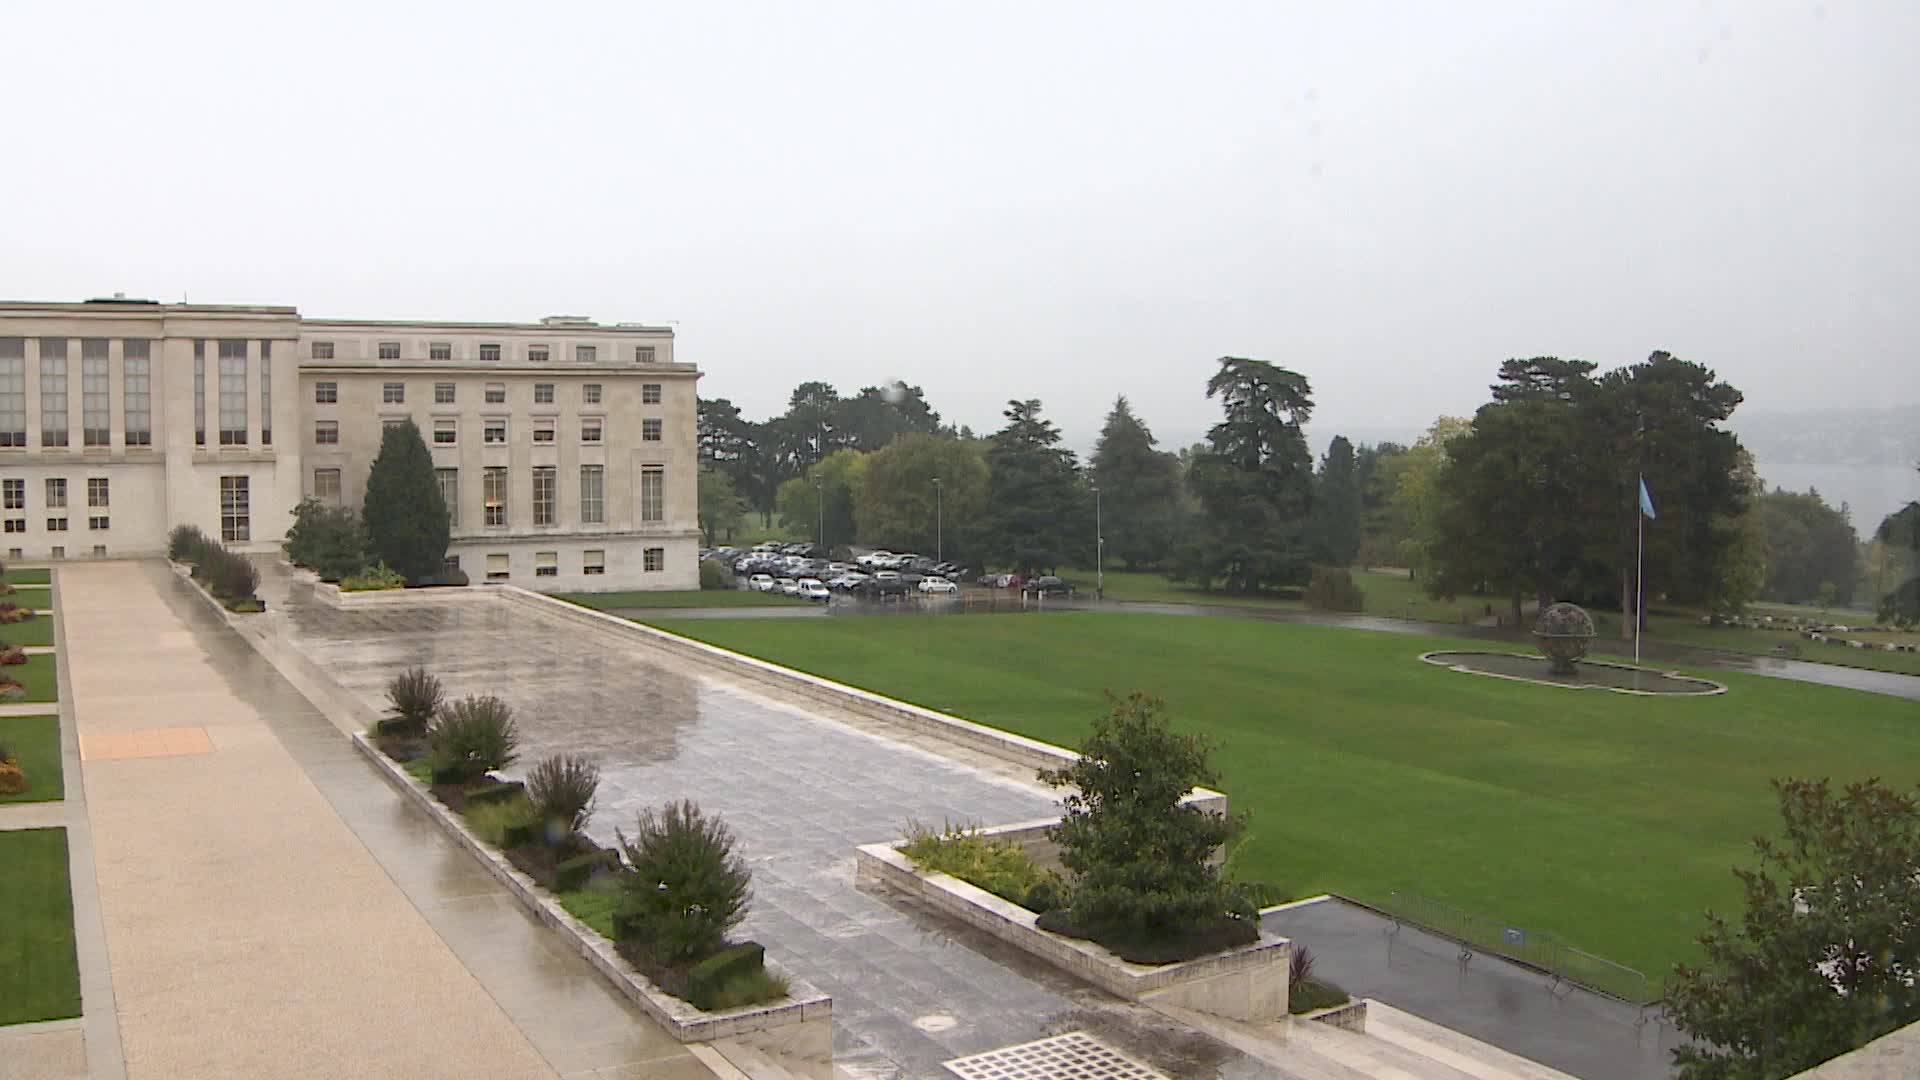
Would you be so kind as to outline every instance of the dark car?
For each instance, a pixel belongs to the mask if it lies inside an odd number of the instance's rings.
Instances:
[[[1071,584],[1056,576],[1043,576],[1034,579],[1027,584],[1026,589],[1031,592],[1041,595],[1052,595],[1073,596],[1074,588]]]

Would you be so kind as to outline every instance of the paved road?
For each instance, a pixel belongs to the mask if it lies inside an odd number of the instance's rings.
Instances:
[[[1588,1080],[1657,1080],[1671,1075],[1670,1050],[1681,1042],[1677,1031],[1657,1017],[1608,998],[1578,989],[1551,991],[1546,976],[1483,953],[1462,964],[1458,945],[1405,926],[1394,933],[1394,922],[1366,908],[1331,898],[1267,913],[1263,926],[1313,950],[1316,974],[1334,981],[1355,997],[1371,997],[1519,1055]]]

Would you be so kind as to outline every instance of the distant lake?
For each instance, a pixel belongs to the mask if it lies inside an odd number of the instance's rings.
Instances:
[[[1849,504],[1853,527],[1865,540],[1877,528],[1885,516],[1920,498],[1920,472],[1911,465],[1794,464],[1773,465],[1760,463],[1757,470],[1770,491],[1777,486],[1797,493],[1815,488],[1829,505]]]

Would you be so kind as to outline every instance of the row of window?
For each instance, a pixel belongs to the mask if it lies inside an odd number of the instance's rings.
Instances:
[[[66,558],[66,550],[64,546],[57,545],[50,548],[50,558],[54,560],[61,560]],[[19,547],[8,548],[8,558],[12,560],[24,560],[24,549]],[[97,544],[92,547],[91,554],[95,557],[106,557],[108,553],[107,546],[103,544]]]
[[[5,518],[4,523],[4,532],[10,534],[27,532],[27,518]],[[63,532],[68,530],[68,517],[46,517],[46,530],[50,532]],[[98,531],[110,529],[110,518],[104,515],[97,515],[88,517],[88,529]]]
[[[458,445],[458,418],[434,418],[430,441],[434,446],[449,447]],[[482,420],[482,441],[484,445],[506,445],[509,441],[509,420],[505,417],[489,417]],[[542,417],[531,419],[531,441],[535,444],[552,444],[556,442],[557,418]],[[584,445],[601,445],[604,441],[604,418],[588,417],[580,420],[580,443]],[[339,422],[331,420],[320,420],[315,423],[314,442],[318,445],[337,445],[339,441]],[[645,418],[642,422],[642,440],[648,442],[660,442],[664,438],[661,420]],[[383,421],[386,427],[397,427],[404,423],[403,419],[391,418]]]
[[[482,470],[483,527],[498,528],[508,525],[509,495],[509,468],[489,467]],[[606,523],[605,466],[585,465],[579,468],[579,523],[597,525]],[[534,526],[549,526],[557,523],[557,467],[537,466],[531,469],[530,495]],[[661,466],[641,467],[640,512],[641,522],[656,523],[664,520],[665,469]],[[456,468],[435,468],[435,475],[453,527],[459,527],[460,471]],[[326,468],[313,471],[313,496],[336,506],[341,500],[341,469]]]
[[[382,388],[382,404],[394,405],[406,403],[406,384],[402,382],[384,382]],[[338,383],[334,381],[316,381],[314,401],[318,404],[338,404]],[[450,382],[434,382],[434,405],[456,404],[457,384]],[[581,404],[589,406],[602,404],[603,383],[581,384]],[[506,400],[506,383],[486,383],[483,389],[484,402],[488,404],[504,404]],[[553,404],[555,400],[555,383],[536,383],[533,388],[535,404]],[[642,385],[642,404],[659,404],[662,400],[662,384],[650,383]]]
[[[18,478],[0,479],[0,506],[7,510],[27,510],[26,480]],[[59,477],[50,477],[44,479],[44,505],[47,510],[64,509],[68,507],[68,479]],[[109,508],[111,491],[109,478],[91,477],[86,479],[87,503],[89,508]]]
[[[510,580],[510,556],[505,553],[489,553],[486,557],[486,581],[497,582]],[[590,549],[581,552],[581,574],[590,576],[604,575],[606,571],[605,550]],[[558,552],[534,552],[534,573],[536,577],[557,577],[559,572]],[[665,549],[660,547],[643,548],[643,571],[648,573],[661,572],[665,570]],[[459,569],[458,556],[447,558],[449,569]]]
[[[380,361],[397,361],[403,359],[403,344],[398,341],[381,341],[376,344],[376,356]],[[332,360],[336,358],[335,342],[317,340],[310,343],[310,355],[313,360]],[[503,345],[499,343],[479,343],[476,358],[482,362],[497,362],[503,359]],[[452,361],[454,347],[451,342],[431,342],[428,346],[428,360],[433,361]],[[577,363],[595,363],[598,359],[598,346],[589,344],[575,344],[573,357]],[[551,361],[551,347],[545,344],[526,345],[526,361],[540,363]],[[641,345],[634,348],[634,360],[638,363],[648,364],[656,362],[657,348],[651,345]]]
[[[68,338],[41,338],[38,353],[41,426],[39,446],[46,447],[70,446]],[[82,446],[107,448],[111,443],[109,339],[80,339]],[[151,401],[151,341],[144,339],[123,340],[123,438],[126,446],[150,446],[152,442]],[[26,338],[0,338],[0,447],[27,447]]]

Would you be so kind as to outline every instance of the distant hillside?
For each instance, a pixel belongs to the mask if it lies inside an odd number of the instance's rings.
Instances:
[[[1893,407],[1815,410],[1787,413],[1737,412],[1729,425],[1758,462],[1772,464],[1839,464],[1907,466],[1920,462],[1920,403]]]

